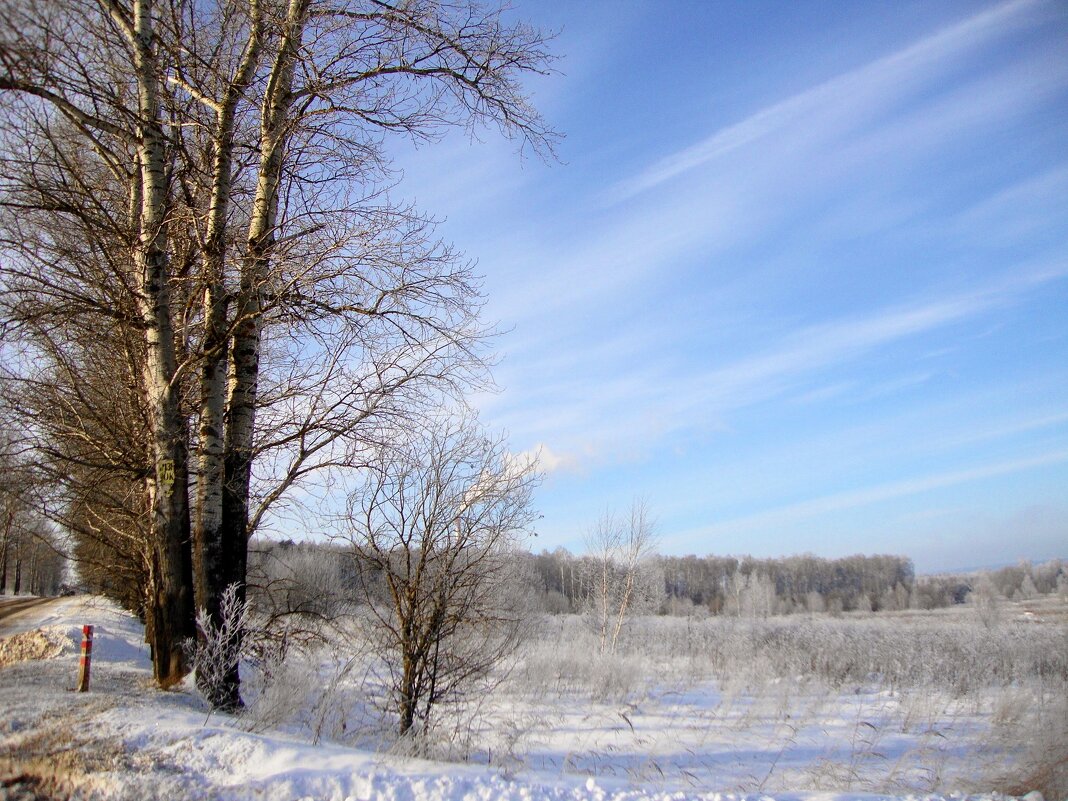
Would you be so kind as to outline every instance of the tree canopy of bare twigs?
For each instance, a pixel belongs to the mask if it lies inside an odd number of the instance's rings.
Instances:
[[[338,537],[351,545],[360,589],[381,644],[401,737],[426,730],[436,705],[464,694],[516,645],[524,612],[517,602],[522,594],[516,552],[535,517],[529,502],[538,477],[535,464],[510,458],[501,440],[488,438],[467,418],[446,418],[378,450],[352,497]]]
[[[555,137],[530,102],[519,80],[551,66],[545,35],[476,0],[368,0],[339,4],[318,0],[47,0],[12,0],[0,7],[0,317],[5,341],[5,402],[37,437],[40,469],[51,477],[48,513],[91,543],[92,559],[135,565],[138,600],[127,599],[145,619],[158,683],[167,687],[187,673],[182,640],[194,635],[194,603],[217,621],[223,588],[236,585],[243,601],[248,539],[268,514],[321,472],[358,467],[373,432],[485,380],[480,281],[452,249],[437,240],[431,219],[388,200],[391,172],[384,144],[391,134],[433,140],[450,127],[495,127],[541,155],[551,154]],[[241,705],[237,672],[226,679],[230,691],[206,693],[226,709]]]

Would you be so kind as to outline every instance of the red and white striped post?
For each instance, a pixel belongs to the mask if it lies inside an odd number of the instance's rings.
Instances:
[[[91,655],[92,651],[93,625],[83,625],[83,639],[81,645],[81,654],[79,666],[79,677],[77,689],[78,692],[86,692],[89,688]]]

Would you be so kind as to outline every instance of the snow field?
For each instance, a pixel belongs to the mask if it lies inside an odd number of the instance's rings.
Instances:
[[[209,714],[189,681],[173,693],[155,691],[138,621],[102,600],[75,598],[51,606],[42,620],[70,643],[58,657],[0,668],[0,758],[20,759],[70,753],[68,777],[88,799],[176,798],[437,801],[587,799],[602,801],[768,798],[781,799],[920,797],[1007,789],[1030,753],[1060,736],[1051,724],[1064,712],[1066,678],[1058,672],[1068,640],[1063,624],[985,634],[960,621],[913,621],[915,654],[889,635],[895,661],[889,679],[867,670],[886,654],[848,671],[830,655],[825,668],[783,675],[826,645],[802,646],[808,636],[841,634],[842,660],[888,647],[879,637],[896,626],[872,620],[794,620],[812,629],[790,638],[779,621],[693,621],[664,619],[636,620],[616,655],[596,656],[593,635],[579,618],[547,618],[510,667],[474,697],[443,710],[438,725],[417,748],[394,741],[388,709],[381,702],[381,671],[374,652],[359,649],[351,662],[337,645],[292,651],[281,675],[267,682],[254,665],[247,666],[249,710],[237,718]],[[960,660],[966,636],[976,636],[967,686],[933,667],[910,683],[903,679],[911,659],[933,659],[927,628],[947,627],[945,652]],[[96,625],[92,689],[87,694],[73,694],[81,625],[86,621]],[[987,652],[1008,645],[1015,653]]]

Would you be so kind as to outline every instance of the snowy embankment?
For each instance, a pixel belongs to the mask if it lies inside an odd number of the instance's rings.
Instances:
[[[715,792],[717,788],[665,789],[615,778],[587,777],[525,769],[512,773],[499,768],[415,760],[328,744],[312,745],[291,734],[275,731],[256,734],[243,730],[235,719],[209,714],[189,682],[168,693],[152,688],[150,664],[138,621],[107,602],[94,598],[70,598],[55,602],[3,629],[4,636],[24,632],[18,643],[39,645],[42,650],[11,650],[19,660],[0,668],[0,708],[6,710],[0,723],[0,780],[23,774],[47,776],[41,787],[59,787],[79,798],[120,799],[262,799],[266,801],[385,799],[400,801],[473,801],[477,799],[629,801],[633,799],[741,799],[745,795]],[[76,680],[81,624],[95,625],[91,690],[83,694],[71,692]],[[889,796],[834,792],[776,793],[775,799],[875,799]],[[770,798],[759,792],[750,798]]]

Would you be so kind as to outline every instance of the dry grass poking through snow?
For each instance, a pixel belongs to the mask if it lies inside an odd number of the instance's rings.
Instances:
[[[119,738],[96,738],[78,734],[81,722],[69,716],[42,721],[41,725],[24,734],[7,737],[0,746],[0,799],[7,801],[52,801],[56,799],[90,801],[95,798],[90,777],[93,773],[115,769],[128,763],[129,759]]]
[[[620,777],[670,786],[714,787],[743,792],[778,792],[792,790],[900,793],[1003,790],[1017,795],[1040,789],[1047,799],[1068,798],[1068,630],[1060,621],[1043,624],[1010,618],[993,629],[961,613],[769,618],[764,620],[651,618],[633,621],[616,654],[599,656],[589,629],[580,618],[547,618],[497,698],[484,704],[482,733],[470,739],[488,744],[474,758],[500,764],[504,757],[520,768]]]

